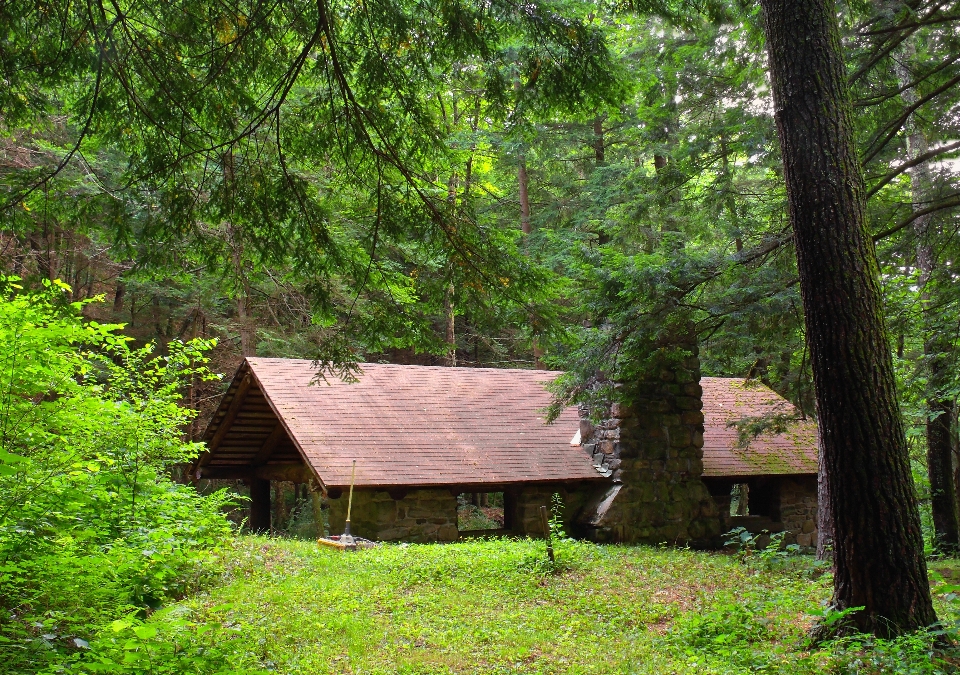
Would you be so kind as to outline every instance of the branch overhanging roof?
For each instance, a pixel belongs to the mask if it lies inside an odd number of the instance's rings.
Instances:
[[[357,487],[472,486],[609,480],[600,475],[589,455],[570,441],[578,435],[579,419],[576,408],[567,408],[553,424],[545,424],[543,412],[551,398],[544,385],[560,374],[552,371],[362,364],[358,383],[346,383],[334,378],[317,381],[316,369],[310,360],[249,358],[240,367],[203,437],[213,449],[200,459],[202,470],[271,465],[275,468],[304,462],[324,488],[343,488],[349,484],[352,459],[357,459]],[[704,409],[704,478],[816,473],[816,426],[811,420],[796,420],[795,409],[784,399],[758,383],[732,378],[702,378]],[[755,438],[730,425],[733,421],[760,433]]]
[[[580,426],[576,409],[566,409],[555,423],[546,425],[542,411],[551,401],[544,384],[559,375],[549,371],[363,364],[358,383],[346,383],[334,378],[316,382],[316,370],[310,360],[248,358],[231,385],[232,390],[248,371],[270,407],[310,467],[326,487],[349,486],[352,460],[357,459],[356,487],[442,486],[603,480],[588,456],[570,442]],[[244,431],[224,433],[209,466],[224,452],[248,453],[270,429],[245,423],[242,413],[231,423]],[[227,407],[223,403],[204,436],[209,441],[216,437]],[[253,434],[255,443],[242,445]]]
[[[705,478],[718,477],[799,474],[817,474],[817,426],[811,419],[801,419],[793,405],[770,389],[757,381],[745,381],[739,378],[723,378],[703,377],[700,383],[703,390],[704,436],[703,461]]]

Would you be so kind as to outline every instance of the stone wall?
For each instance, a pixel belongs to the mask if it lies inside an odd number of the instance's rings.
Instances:
[[[399,499],[394,499],[386,491],[354,490],[351,518],[351,533],[375,541],[401,541],[421,543],[454,541],[459,538],[456,497],[446,489],[423,489],[409,491]],[[348,497],[345,491],[338,499],[329,499],[329,521],[332,534],[343,533]]]
[[[696,344],[692,341],[682,346],[690,355],[661,369],[653,376],[641,381],[619,385],[626,403],[613,404],[605,411],[603,423],[593,424],[586,410],[581,410],[581,442],[603,474],[609,475],[614,484],[594,497],[577,520],[578,534],[597,540],[636,543],[689,543],[706,545],[713,542],[720,533],[720,520],[716,504],[701,479],[702,472],[703,422],[699,363]]]
[[[786,543],[796,543],[804,547],[816,546],[818,535],[816,527],[817,521],[817,485],[816,476],[791,476],[782,478],[780,486],[780,519],[788,533],[785,538]]]
[[[725,532],[737,527],[744,527],[755,534],[765,530],[772,532],[786,531],[784,544],[798,544],[804,547],[817,546],[817,489],[816,476],[788,475],[779,476],[712,478],[704,480],[716,503],[722,525],[721,530]],[[750,515],[730,517],[730,491],[734,482],[749,485],[748,509]]]
[[[540,537],[544,534],[540,518],[540,506],[547,506],[548,516],[552,516],[553,494],[559,494],[563,503],[561,518],[566,533],[571,535],[575,517],[582,511],[585,503],[596,489],[588,487],[573,489],[557,486],[544,486],[530,485],[511,492],[510,498],[505,500],[512,513],[505,515],[512,534]]]
[[[715,503],[720,525],[719,527],[721,535],[732,530],[731,517],[732,495],[733,481],[726,479],[709,478],[703,480],[707,488]]]

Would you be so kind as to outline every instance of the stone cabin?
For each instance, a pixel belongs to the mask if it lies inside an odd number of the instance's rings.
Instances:
[[[815,542],[816,474],[816,430],[809,422],[794,423],[743,441],[729,422],[791,414],[789,404],[770,390],[735,379],[707,378],[686,387],[702,393],[703,413],[698,396],[680,396],[689,410],[673,416],[677,395],[655,390],[655,406],[641,398],[632,407],[614,405],[603,422],[594,424],[570,407],[550,426],[542,418],[551,397],[544,385],[558,374],[550,371],[364,364],[356,383],[320,379],[309,360],[247,358],[238,370],[204,434],[207,447],[192,470],[197,479],[241,479],[250,486],[250,527],[261,532],[270,528],[271,480],[308,484],[326,503],[332,533],[343,531],[352,461],[357,461],[351,526],[354,534],[378,541],[452,541],[458,539],[458,494],[502,494],[504,534],[541,536],[539,509],[559,493],[564,501],[564,519],[568,532],[601,541],[690,543],[716,546],[722,533],[737,525],[792,532],[789,538],[807,546]],[[730,516],[733,486],[748,485],[748,516]]]
[[[811,420],[795,421],[796,411],[790,403],[760,383],[745,383],[741,379],[718,378],[702,378],[704,425],[703,470],[702,479],[716,502],[723,519],[723,532],[742,525],[753,533],[766,529],[772,532],[786,531],[785,542],[808,547],[817,544],[817,427]],[[741,509],[745,516],[728,516],[733,485],[746,486],[739,494],[747,502]],[[730,423],[751,422],[761,427],[756,437],[745,428],[743,433]],[[778,423],[787,427],[778,429]]]

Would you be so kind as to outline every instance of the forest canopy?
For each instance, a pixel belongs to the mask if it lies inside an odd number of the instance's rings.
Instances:
[[[924,553],[953,556],[960,547],[957,347],[960,339],[960,293],[954,270],[960,224],[960,9],[955,2],[803,3],[822,23],[817,77],[801,78],[783,56],[799,21],[777,24],[776,3],[602,3],[567,0],[377,0],[133,2],[11,0],[0,5],[0,206],[2,443],[0,450],[0,562],[18,565],[9,587],[41,604],[74,591],[55,587],[64,550],[78,566],[108,548],[121,559],[153,536],[172,541],[159,567],[120,573],[100,589],[138,607],[186,592],[186,580],[228,530],[225,492],[203,497],[173,479],[200,452],[197,443],[228,377],[246,355],[312,358],[326,377],[350,378],[364,362],[561,370],[551,414],[576,403],[599,411],[668,361],[697,355],[702,375],[760,381],[796,405],[797,417],[823,420],[852,401],[838,385],[827,399],[826,379],[849,354],[828,365],[824,336],[866,334],[871,351],[855,383],[877,449],[901,475],[895,492],[919,571]],[[826,307],[824,283],[847,278],[843,261],[853,260],[849,297],[868,300],[862,313]],[[822,116],[841,130],[827,143],[797,143]],[[832,458],[857,457],[861,447],[827,434],[822,456]],[[802,191],[816,168],[819,187],[846,186],[822,200]],[[802,89],[818,111],[806,128],[795,97]],[[757,433],[784,420],[752,420]],[[827,81],[827,95],[798,86]],[[832,312],[850,325],[819,323]]]

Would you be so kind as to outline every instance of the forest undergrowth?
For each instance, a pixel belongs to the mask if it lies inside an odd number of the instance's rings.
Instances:
[[[0,310],[0,640],[0,674],[119,673],[129,674],[354,673],[956,673],[957,656],[932,645],[956,639],[960,610],[960,563],[951,559],[932,559],[931,583],[944,629],[886,641],[860,635],[811,649],[806,638],[813,621],[843,621],[825,608],[832,582],[825,566],[795,551],[756,547],[755,539],[741,537],[737,554],[696,552],[682,549],[596,545],[559,538],[556,563],[549,563],[541,540],[485,539],[446,545],[387,545],[351,555],[322,550],[310,540],[240,536],[223,514],[232,501],[224,491],[205,496],[170,479],[172,468],[196,457],[200,444],[185,442],[178,431],[193,413],[179,405],[184,377],[213,377],[205,367],[206,342],[172,343],[160,354],[150,344],[134,350],[116,327],[82,320],[85,302],[69,302],[67,287],[52,281],[39,291],[24,291],[16,278],[4,278]]]
[[[916,634],[889,642],[861,636],[811,649],[806,638],[813,620],[834,620],[823,608],[831,589],[830,574],[808,556],[733,555],[666,548],[604,546],[566,540],[558,545],[558,563],[548,564],[542,541],[501,539],[477,540],[448,545],[388,545],[350,555],[323,549],[308,541],[245,536],[233,539],[216,555],[217,581],[206,590],[159,609],[108,622],[83,650],[75,650],[45,672],[96,673],[659,673],[956,673],[956,656],[932,649],[934,635]],[[960,619],[949,580],[960,571],[957,562],[933,563],[938,612],[947,625]]]

